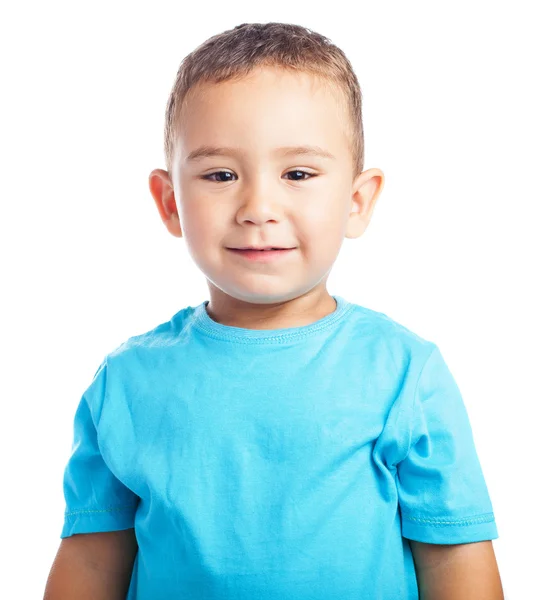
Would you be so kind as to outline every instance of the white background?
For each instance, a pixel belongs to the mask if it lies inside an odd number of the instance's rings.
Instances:
[[[557,92],[558,23],[552,2],[344,2],[335,7],[322,2],[237,3],[145,2],[20,2],[3,11],[1,21],[1,168],[2,345],[0,449],[3,470],[1,504],[4,554],[0,598],[40,598],[59,542],[63,516],[62,473],[71,449],[73,417],[77,404],[104,355],[128,338],[169,319],[176,311],[209,299],[204,278],[190,259],[183,240],[171,237],[161,222],[148,189],[148,172],[163,165],[164,107],[181,59],[209,37],[244,22],[282,21],[304,25],[329,37],[350,59],[363,88],[367,167],[382,168],[387,181],[365,236],[346,241],[329,280],[328,291],[386,314],[439,346],[462,391],[494,507],[500,538],[494,542],[507,600],[550,598],[555,592],[556,497],[552,493],[556,471],[555,426],[557,352],[556,229],[558,143]]]

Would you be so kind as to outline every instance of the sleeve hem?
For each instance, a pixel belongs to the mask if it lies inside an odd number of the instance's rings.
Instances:
[[[473,517],[455,520],[440,518],[416,518],[409,516],[402,516],[402,536],[408,539],[425,543],[438,544],[453,544],[470,543],[497,539],[499,535],[493,513],[487,513]]]
[[[63,538],[69,537],[75,534],[114,531],[133,528],[135,524],[135,519],[136,505],[118,507],[102,510],[82,510],[70,511],[65,514],[63,528],[60,537]]]

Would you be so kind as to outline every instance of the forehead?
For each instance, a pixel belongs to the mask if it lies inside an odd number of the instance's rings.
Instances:
[[[338,105],[344,104],[345,99],[339,87],[332,82],[312,73],[285,69],[274,67],[259,67],[253,69],[249,74],[220,82],[200,82],[190,89],[183,103],[182,108],[189,108],[203,104],[210,105],[215,102],[227,101],[232,102],[235,98],[247,101],[256,96],[255,101],[260,104],[264,102],[270,103],[276,98],[286,101],[303,101],[327,106],[331,104]]]
[[[308,74],[269,68],[259,68],[241,79],[222,82],[200,84],[190,91],[181,108],[176,131],[177,150],[181,150],[182,158],[203,146],[220,146],[244,148],[244,155],[253,152],[264,152],[270,149],[300,146],[314,146],[337,158],[341,154],[347,154],[349,150],[347,131],[348,113],[345,100],[337,87],[319,77]]]

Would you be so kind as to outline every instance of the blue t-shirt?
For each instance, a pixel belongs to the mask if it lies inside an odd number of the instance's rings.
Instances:
[[[67,507],[61,536],[135,528],[138,549],[128,595],[129,600],[416,600],[419,592],[408,539],[443,545],[496,539],[498,535],[490,499],[475,448],[469,420],[460,392],[437,346],[415,334],[385,315],[335,296],[336,311],[306,326],[269,330],[254,330],[218,324],[208,316],[205,303],[180,310],[167,322],[130,339],[105,356],[76,410],[73,450],[64,474],[64,491]]]

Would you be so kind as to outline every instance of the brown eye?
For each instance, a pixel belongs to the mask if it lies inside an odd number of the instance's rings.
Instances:
[[[203,179],[216,182],[224,182],[231,181],[231,179],[218,179],[216,180],[211,178],[216,175],[218,176],[223,175],[233,175],[233,173],[225,171],[218,171],[220,172],[215,172],[202,177],[202,179]]]
[[[315,176],[314,174],[306,172],[307,171],[297,170],[293,170],[287,173],[288,174],[295,173],[301,175],[307,175],[309,179]],[[307,179],[294,179],[294,181],[304,181]]]

